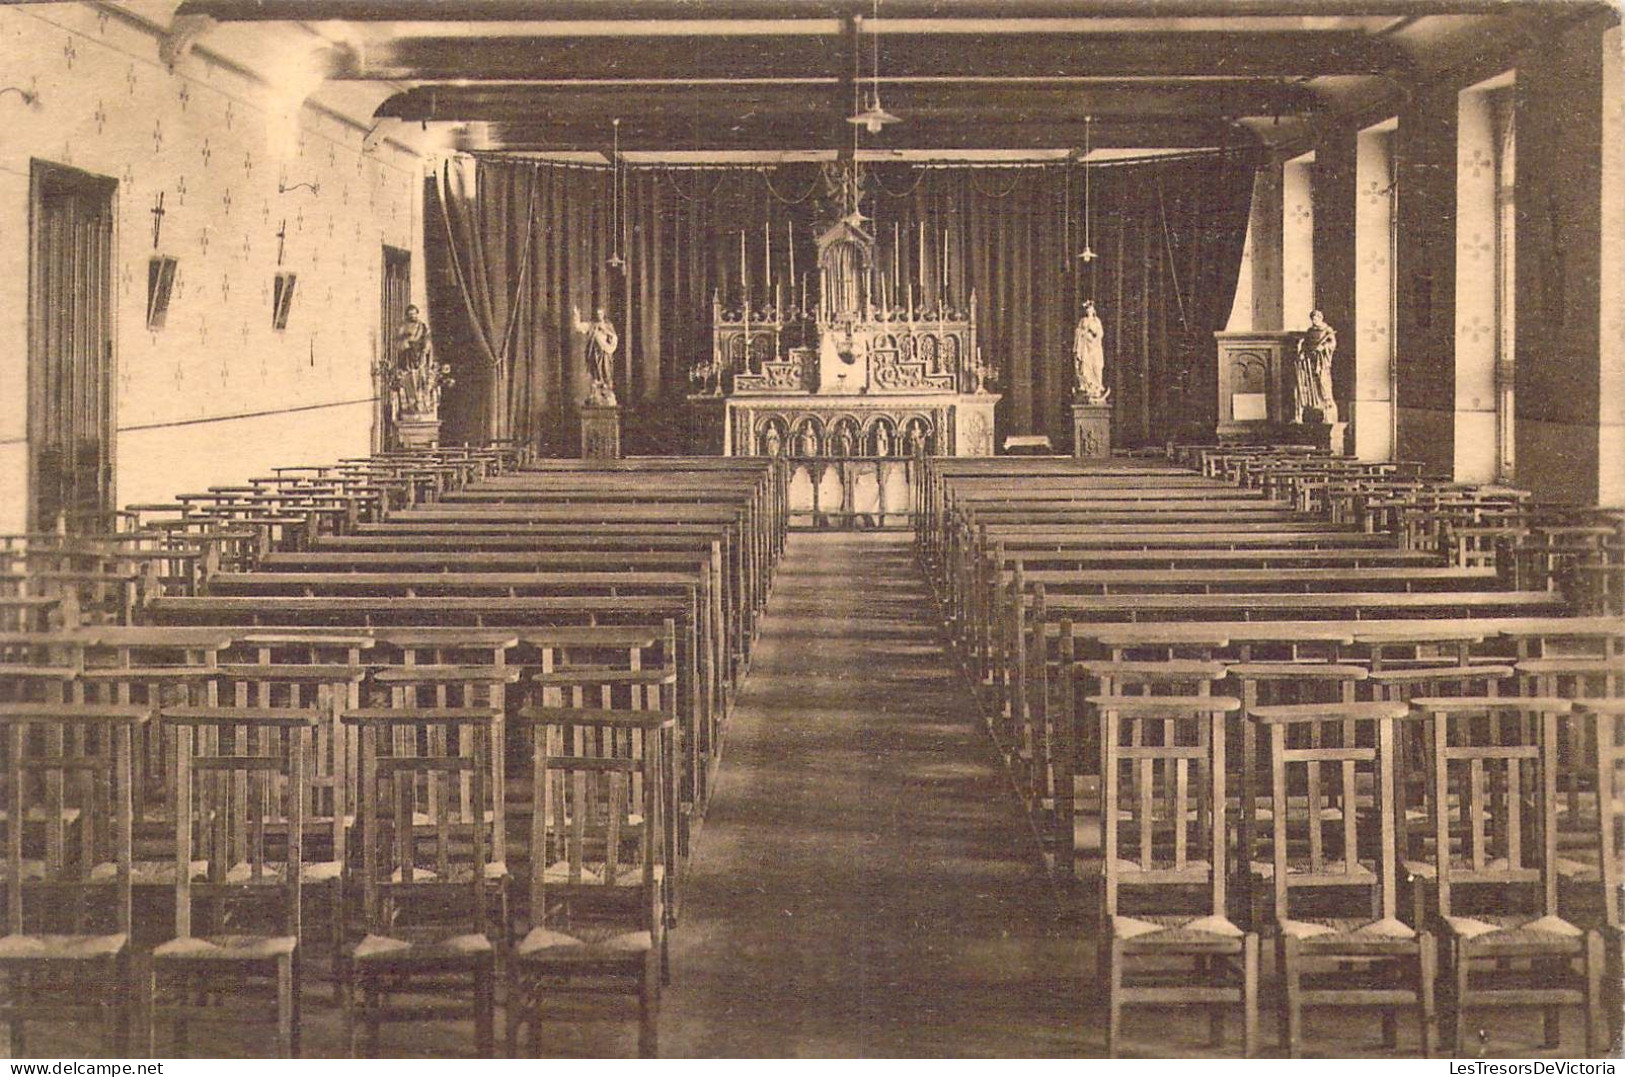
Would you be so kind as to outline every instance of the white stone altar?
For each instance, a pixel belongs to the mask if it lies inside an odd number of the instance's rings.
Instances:
[[[699,392],[690,396],[697,452],[779,457],[789,461],[792,522],[820,526],[905,526],[911,505],[915,459],[922,455],[989,456],[995,452],[995,408],[1001,397],[985,388],[988,372],[977,343],[975,293],[962,310],[941,302],[925,310],[912,297],[879,299],[872,288],[874,240],[859,222],[848,216],[817,235],[819,288],[815,302],[785,304],[777,293],[764,303],[729,308],[713,300],[713,354],[694,371]]]

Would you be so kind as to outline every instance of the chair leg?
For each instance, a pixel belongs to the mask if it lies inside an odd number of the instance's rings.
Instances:
[[[1216,1049],[1223,1045],[1226,1004],[1215,1004],[1207,1007],[1209,1037],[1208,1042],[1209,1046]],[[1217,984],[1222,978],[1222,970],[1226,967],[1223,961],[1199,956],[1196,960],[1197,981],[1206,984]]]
[[[291,1058],[296,1056],[294,1038],[295,1021],[294,1006],[294,980],[291,956],[283,956],[276,961],[277,1006],[277,1058]]]
[[[194,1003],[195,985],[191,974],[183,971],[180,975],[180,981],[173,1025],[174,1052],[176,1057],[186,1057],[189,1052],[189,1033],[190,1011]]]
[[[1431,1058],[1435,1056],[1438,1034],[1438,1021],[1435,991],[1435,981],[1437,973],[1437,942],[1432,935],[1423,933],[1419,941],[1419,1015],[1421,1046],[1423,1057]]]
[[[505,1055],[511,1059],[519,1057],[518,1052],[519,1029],[525,1000],[521,980],[521,975],[515,967],[509,967],[504,1013]]]
[[[1281,990],[1281,1026],[1279,1030],[1281,1048],[1288,1058],[1300,1058],[1302,1041],[1302,1015],[1300,973],[1301,973],[1298,940],[1283,936],[1279,940],[1277,949]]]
[[[1452,946],[1454,981],[1453,1011],[1455,1034],[1455,1051],[1458,1057],[1466,1055],[1470,1036],[1468,1003],[1470,960],[1465,939],[1456,939]]]
[[[158,1004],[157,970],[154,965],[149,965],[145,981],[145,994],[146,1058],[159,1058],[157,1047]],[[13,1052],[15,1057],[16,1043],[14,1038],[13,1043]]]
[[[1585,949],[1586,1011],[1585,1027],[1587,1053],[1594,1056],[1605,1055],[1610,1045],[1611,1029],[1604,1008],[1602,977],[1605,960],[1605,949],[1600,932],[1593,930],[1587,932]]]
[[[658,1023],[660,1000],[660,959],[658,954],[652,950],[645,958],[645,966],[640,986],[640,1017],[638,1047],[640,1058],[658,1058]]]
[[[342,1025],[342,1032],[347,1053],[350,1058],[358,1058],[358,1024],[355,1010],[356,1002],[356,988],[352,976],[352,969],[348,961],[342,961],[335,967],[335,976],[341,1003]]]
[[[1107,1005],[1109,1014],[1106,1024],[1106,1057],[1117,1058],[1121,1035],[1122,1009],[1123,963],[1124,958],[1122,941],[1113,939],[1107,945],[1108,985]]]
[[[1257,1054],[1259,1037],[1259,1001],[1260,943],[1259,936],[1252,931],[1243,937],[1243,982],[1242,987],[1243,1019],[1243,1057],[1253,1057]]]
[[[118,993],[111,1001],[113,1013],[113,1047],[116,1058],[130,1058],[132,1019],[137,1001],[131,956],[127,950],[119,956],[116,966],[114,990]]]
[[[474,975],[474,1014],[476,1050],[480,1058],[495,1058],[494,1030],[494,983],[495,975],[494,960],[489,959],[476,967]]]

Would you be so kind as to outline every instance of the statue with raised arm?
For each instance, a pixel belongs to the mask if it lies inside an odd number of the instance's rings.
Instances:
[[[1319,411],[1321,422],[1334,423],[1339,419],[1332,386],[1332,363],[1337,345],[1336,333],[1325,321],[1323,313],[1317,309],[1310,312],[1310,325],[1298,338],[1293,366],[1295,387],[1293,406],[1293,422],[1303,423],[1309,411]]]
[[[573,308],[575,331],[587,334],[586,349],[587,368],[592,382],[585,404],[599,406],[615,406],[617,402],[614,389],[613,362],[619,339],[616,329],[609,320],[603,308],[598,307],[594,321],[588,322],[582,319],[578,308]]]
[[[1084,302],[1081,316],[1077,324],[1074,338],[1075,395],[1079,401],[1089,403],[1104,403],[1111,393],[1104,383],[1104,329],[1092,299]]]

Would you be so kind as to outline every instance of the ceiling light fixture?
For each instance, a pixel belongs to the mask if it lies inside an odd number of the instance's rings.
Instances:
[[[887,124],[901,122],[900,117],[890,113],[883,106],[880,99],[878,59],[878,34],[871,26],[872,53],[873,57],[871,90],[867,107],[847,118],[847,122],[864,129],[871,134],[880,134]],[[879,0],[873,0],[873,22],[878,23]]]
[[[607,264],[618,271],[624,270],[625,262],[621,252],[622,245],[621,222],[622,217],[621,196],[622,191],[621,182],[622,170],[619,149],[619,129],[621,121],[619,117],[613,119],[613,146],[611,159],[612,171],[612,252]]]
[[[1091,239],[1092,195],[1091,186],[1091,165],[1090,161],[1092,116],[1085,115],[1084,159],[1084,249],[1076,256],[1087,264],[1095,260],[1097,256],[1092,248]]]

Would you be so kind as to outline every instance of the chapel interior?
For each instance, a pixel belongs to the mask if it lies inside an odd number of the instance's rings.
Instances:
[[[1625,47],[1608,0],[80,0],[0,5],[0,702],[0,1035],[11,1058],[504,1057],[1618,1057],[1625,1006]]]

